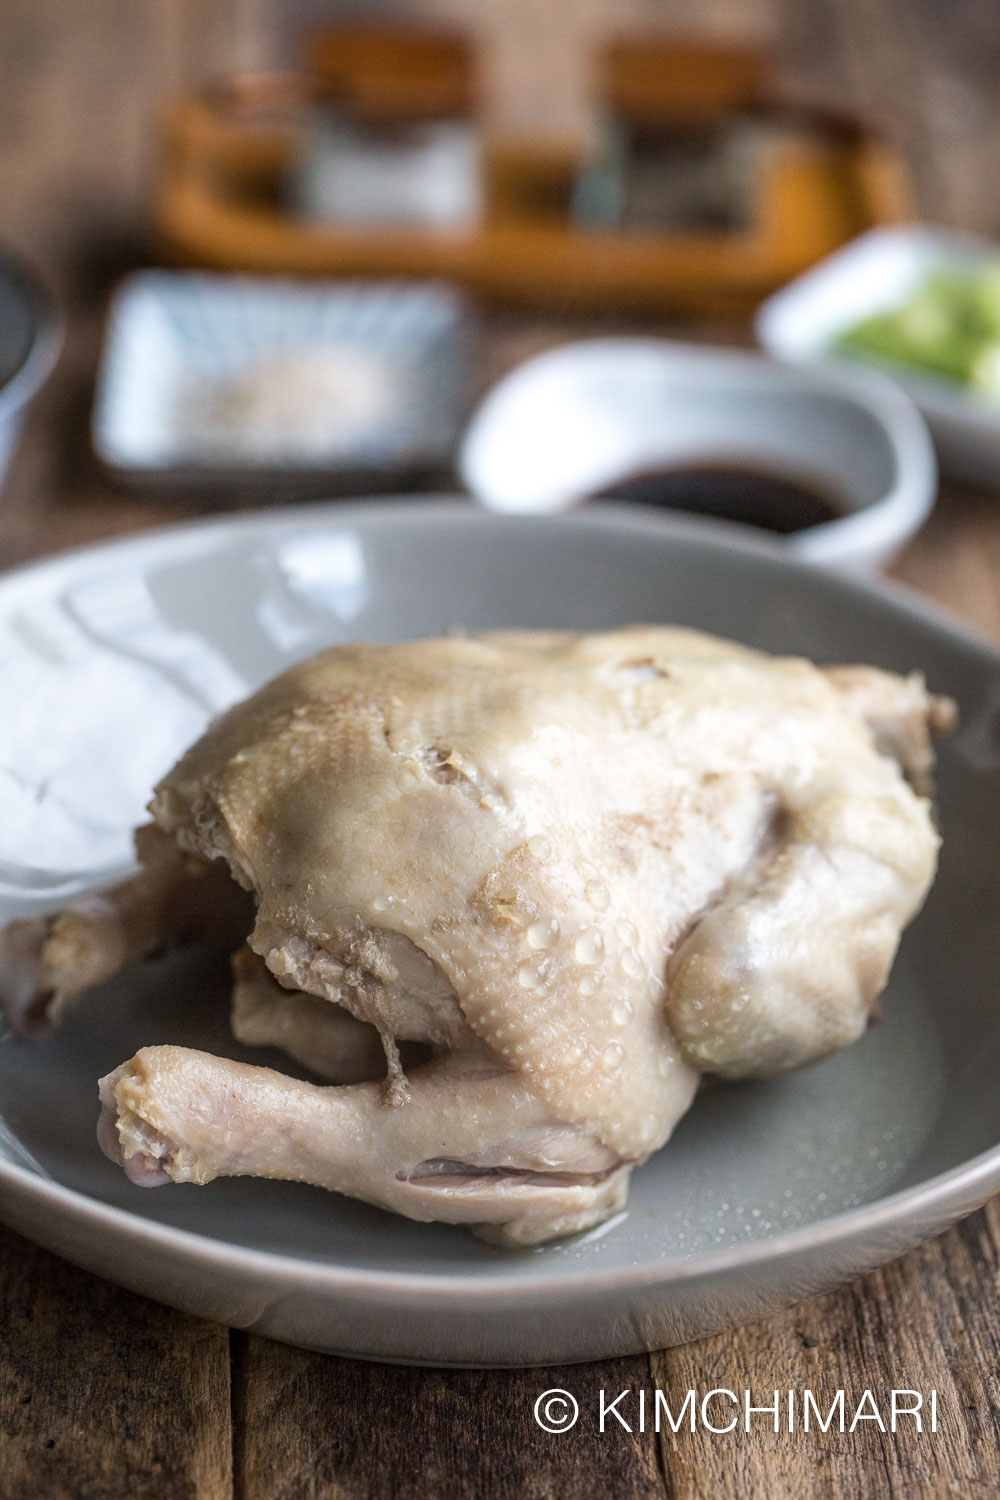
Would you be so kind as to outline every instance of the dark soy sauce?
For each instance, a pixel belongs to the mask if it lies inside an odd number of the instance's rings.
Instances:
[[[845,513],[831,498],[812,485],[761,470],[732,466],[697,465],[657,468],[637,472],[593,494],[593,499],[618,500],[687,512],[703,516],[755,525],[775,533],[785,535],[835,520]]]

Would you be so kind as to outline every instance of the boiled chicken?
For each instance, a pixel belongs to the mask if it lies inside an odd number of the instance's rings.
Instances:
[[[2,987],[13,1024],[37,1032],[98,980],[168,943],[223,936],[236,951],[233,1026],[243,1043],[280,1045],[318,1078],[310,1082],[178,1046],[147,1046],[101,1081],[100,1144],[136,1183],[151,1185],[247,1174],[313,1183],[418,1219],[467,1224],[504,1243],[530,1244],[592,1226],[624,1206],[631,1170],[666,1142],[703,1076],[758,1078],[811,1063],[857,1039],[868,1025],[905,925],[923,903],[939,848],[929,798],[930,736],[950,727],[951,705],[928,695],[921,677],[772,657],[686,629],[637,627],[600,634],[508,632],[383,646],[343,645],[293,668],[220,718],[156,788],[134,878],[51,917],[12,924],[4,934]]]

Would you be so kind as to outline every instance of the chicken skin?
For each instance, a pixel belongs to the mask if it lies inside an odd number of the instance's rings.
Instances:
[[[114,951],[103,963],[87,947],[87,908],[6,929],[0,978],[12,1016],[29,1016],[35,1029],[110,968],[149,951],[153,917],[129,944],[114,927],[136,931],[134,882],[176,882],[188,893],[158,903],[164,913],[191,913],[196,885],[213,911],[220,867],[253,899],[252,931],[235,959],[234,1030],[244,1042],[278,1044],[329,1083],[308,1082],[177,1046],[146,1047],[101,1082],[103,1148],[137,1183],[195,1182],[246,1174],[311,1182],[419,1219],[463,1223],[506,1243],[531,1244],[594,1225],[624,1205],[631,1170],[666,1142],[704,1075],[760,1077],[810,1063],[857,1039],[867,1026],[902,934],[933,880],[938,844],[928,797],[932,735],[950,727],[951,705],[928,695],[919,677],[775,658],[683,628],[636,627],[595,635],[513,632],[385,646],[344,645],[293,668],[220,718],[156,788],[137,875],[105,896],[90,948]],[[79,982],[51,954],[71,927]],[[205,927],[187,915],[162,940],[184,940]]]

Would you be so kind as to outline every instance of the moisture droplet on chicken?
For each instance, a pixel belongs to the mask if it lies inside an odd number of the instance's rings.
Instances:
[[[631,1170],[667,1140],[705,1072],[728,1078],[765,1075],[813,1062],[860,1036],[887,977],[902,929],[921,904],[933,876],[938,842],[927,799],[931,734],[950,727],[951,704],[928,696],[922,681],[863,667],[819,669],[800,659],[776,659],[688,630],[640,627],[596,635],[507,633],[388,646],[341,646],[292,669],[216,722],[155,791],[142,880],[173,860],[171,880],[196,881],[221,858],[257,904],[249,945],[238,957],[233,1028],[246,1042],[276,1042],[337,1082],[318,1086],[179,1047],[147,1047],[102,1081],[104,1149],[138,1182],[195,1181],[236,1173],[301,1180],[360,1197],[417,1219],[468,1223],[506,1242],[532,1243],[594,1224],[623,1206]],[[32,938],[19,923],[20,1007],[28,1014],[43,990],[62,1006],[72,985],[38,978],[69,911]],[[113,967],[145,949],[118,936]]]

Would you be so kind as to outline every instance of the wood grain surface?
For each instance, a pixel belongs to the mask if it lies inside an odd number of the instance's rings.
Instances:
[[[985,1497],[1000,1494],[1000,1320],[997,1305],[1000,1199],[936,1241],[848,1287],[755,1326],[658,1354],[557,1371],[455,1372],[369,1365],[298,1351],[171,1312],[75,1269],[0,1230],[0,1500],[91,1500],[120,1496],[243,1500],[492,1497],[656,1497]],[[248,65],[277,57],[298,16],[323,12],[318,0],[268,7],[256,0],[0,0],[0,233],[35,257],[70,308],[68,344],[57,375],[36,405],[0,504],[0,567],[60,548],[190,517],[201,505],[114,490],[88,453],[87,422],[106,291],[116,272],[142,257],[142,199],[157,101],[173,88],[234,64]],[[534,120],[539,96],[515,61],[528,33],[558,59],[564,112],[575,96],[566,57],[609,24],[661,23],[718,34],[772,36],[790,88],[810,99],[850,103],[889,117],[910,161],[925,216],[1000,234],[1000,196],[992,188],[1000,139],[1000,29],[993,0],[675,0],[670,6],[653,0],[495,0],[427,0],[421,9],[470,19],[491,39],[497,111]],[[853,1433],[774,1434],[762,1418],[748,1434],[598,1432],[590,1421],[563,1435],[544,1435],[532,1421],[533,1400],[549,1386],[567,1387],[591,1413],[599,1393],[657,1386],[675,1394],[720,1384],[768,1401],[770,1391],[911,1387],[939,1391],[939,1432],[917,1436],[906,1423],[894,1437],[864,1423]],[[932,521],[896,565],[896,574],[1000,641],[1000,497],[946,485]],[[494,316],[484,327],[482,383],[526,355],[592,325]],[[654,329],[738,341],[747,331],[719,326],[680,329]]]

